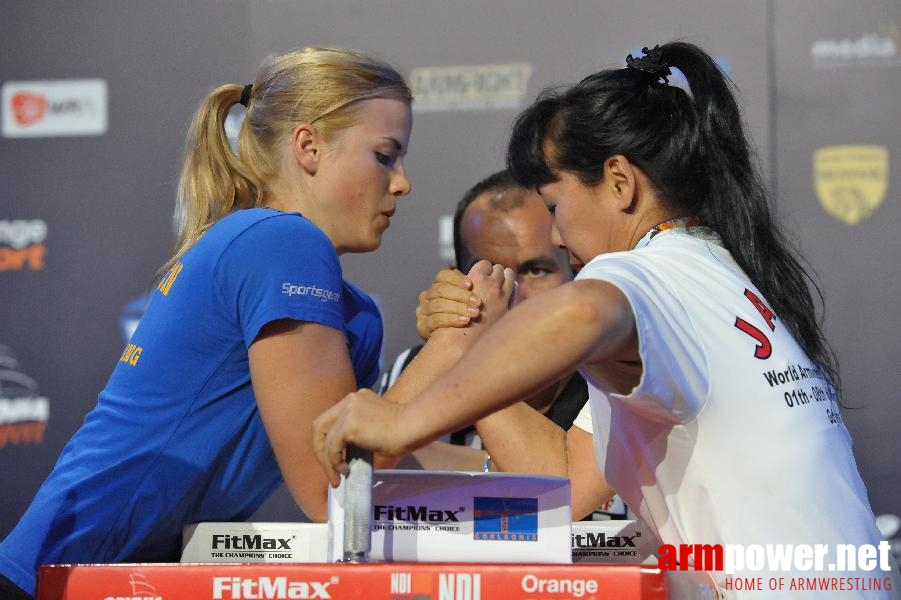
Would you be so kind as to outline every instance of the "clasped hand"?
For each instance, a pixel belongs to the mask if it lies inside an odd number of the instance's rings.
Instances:
[[[336,487],[340,482],[340,475],[347,475],[346,448],[350,444],[389,456],[398,456],[411,452],[445,433],[445,425],[437,420],[418,418],[412,419],[408,416],[415,411],[419,415],[435,414],[417,405],[428,401],[432,405],[439,405],[445,400],[426,394],[409,402],[398,403],[386,400],[370,390],[362,389],[350,394],[318,417],[313,424],[313,436],[314,450],[331,484]],[[493,265],[487,261],[480,261],[471,268],[466,278],[472,285],[472,291],[465,290],[463,297],[468,301],[470,293],[478,297],[478,317],[468,320],[471,333],[478,333],[506,313],[514,284],[514,272],[499,265]]]

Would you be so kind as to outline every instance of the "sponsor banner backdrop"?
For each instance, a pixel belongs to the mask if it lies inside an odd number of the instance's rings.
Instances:
[[[242,2],[214,0],[164,1],[145,5],[99,0],[63,4],[42,1],[6,4],[0,26],[0,111],[3,124],[12,121],[22,130],[53,125],[57,129],[39,136],[17,137],[0,136],[0,238],[0,343],[16,361],[15,371],[35,381],[37,391],[9,390],[4,379],[2,398],[13,403],[0,410],[0,427],[8,434],[0,453],[0,537],[13,527],[75,429],[80,425],[126,346],[118,322],[125,306],[146,291],[171,247],[174,193],[187,125],[200,97],[219,83],[247,78],[247,6]],[[47,398],[48,416],[41,443],[24,443],[26,430],[35,433],[42,420],[21,420],[38,405],[22,398]],[[27,92],[48,101],[41,121],[35,108],[17,116],[9,96]],[[81,123],[89,108],[100,110],[105,93],[105,122],[103,129],[88,114],[89,133],[74,135],[61,129]],[[21,443],[12,443],[14,431]]]
[[[346,275],[378,298],[386,323],[385,361],[417,341],[413,314],[418,294],[449,261],[447,216],[468,187],[502,166],[512,118],[545,86],[574,82],[601,68],[622,66],[627,53],[677,38],[699,43],[712,53],[740,88],[748,127],[779,195],[779,213],[822,277],[829,309],[827,327],[844,363],[848,402],[861,407],[846,415],[876,512],[900,512],[896,433],[901,417],[892,400],[899,383],[891,362],[899,354],[901,321],[890,309],[898,244],[898,156],[899,6],[895,0],[815,1],[674,0],[664,8],[621,0],[540,2],[516,0],[387,0],[378,4],[356,0],[162,0],[152,3],[88,0],[79,3],[11,2],[0,25],[1,124],[0,157],[0,341],[14,361],[7,368],[35,384],[3,384],[0,429],[23,440],[43,426],[41,441],[0,446],[0,537],[12,528],[72,432],[80,425],[125,347],[155,273],[170,250],[175,188],[187,125],[200,98],[222,82],[250,82],[260,61],[269,53],[306,45],[352,46],[384,57],[408,75],[418,94],[408,166],[414,193],[402,200],[378,253],[342,257]],[[304,518],[282,489],[254,517],[260,521],[296,521]],[[234,131],[241,117],[233,115],[228,126]]]
[[[845,422],[853,437],[856,456],[875,514],[901,514],[901,449],[898,432],[901,427],[901,405],[896,401],[901,378],[894,364],[901,355],[901,318],[890,300],[899,294],[897,257],[901,254],[901,239],[896,232],[901,221],[901,121],[897,118],[901,100],[901,3],[890,0],[863,0],[852,5],[840,0],[780,0],[774,3],[773,23],[774,93],[774,158],[779,214],[821,279],[826,305],[826,331],[839,357],[844,386]],[[895,535],[898,527],[895,519],[882,519],[887,537]]]

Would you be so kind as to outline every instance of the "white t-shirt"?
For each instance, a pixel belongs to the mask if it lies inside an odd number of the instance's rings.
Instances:
[[[836,544],[878,544],[881,539],[852,452],[850,438],[831,389],[776,315],[767,319],[768,304],[726,251],[714,241],[689,235],[684,229],[662,231],[646,245],[635,250],[598,256],[583,268],[576,279],[600,279],[616,285],[628,298],[635,316],[643,372],[639,385],[626,396],[599,389],[589,370],[582,371],[589,384],[590,401],[574,424],[594,433],[598,465],[610,483],[663,544],[771,545],[776,544],[829,544],[825,564],[836,560]],[[812,577],[823,572],[736,572],[734,576]],[[879,568],[870,572],[828,572],[831,577],[887,577]],[[713,573],[723,587],[726,573]],[[762,598],[761,592],[749,592],[750,597]]]

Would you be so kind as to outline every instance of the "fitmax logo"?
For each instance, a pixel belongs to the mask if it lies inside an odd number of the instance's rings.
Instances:
[[[459,522],[458,513],[464,510],[462,506],[459,510],[431,509],[427,506],[416,506],[412,505],[404,506],[382,505],[375,505],[374,510],[374,520],[391,520],[429,522]]]
[[[254,579],[237,577],[213,577],[213,600],[247,600],[328,599],[332,598],[327,588],[338,580],[335,576],[329,581],[293,581],[283,577],[259,577]]]
[[[640,532],[630,536],[606,536],[603,532],[597,535],[590,533],[572,535],[572,548],[615,548],[636,547],[634,539],[640,536]]]
[[[261,535],[257,534],[256,535],[246,534],[241,536],[237,535],[216,534],[212,536],[212,550],[291,550],[290,544],[291,538],[265,538]]]

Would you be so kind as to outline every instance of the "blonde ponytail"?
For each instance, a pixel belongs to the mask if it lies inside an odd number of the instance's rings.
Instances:
[[[283,140],[301,123],[314,123],[326,139],[356,123],[359,101],[375,98],[393,98],[411,102],[412,94],[406,81],[392,66],[354,50],[323,48],[305,48],[271,56],[261,65],[250,95],[245,94],[247,109],[238,136],[237,155],[232,149],[225,131],[225,122],[231,108],[242,101],[245,85],[227,84],[219,87],[203,100],[195,115],[188,134],[184,161],[179,180],[176,210],[177,236],[173,254],[159,272],[160,276],[168,272],[185,252],[215,223],[235,210],[263,206],[268,185],[276,175]]]

